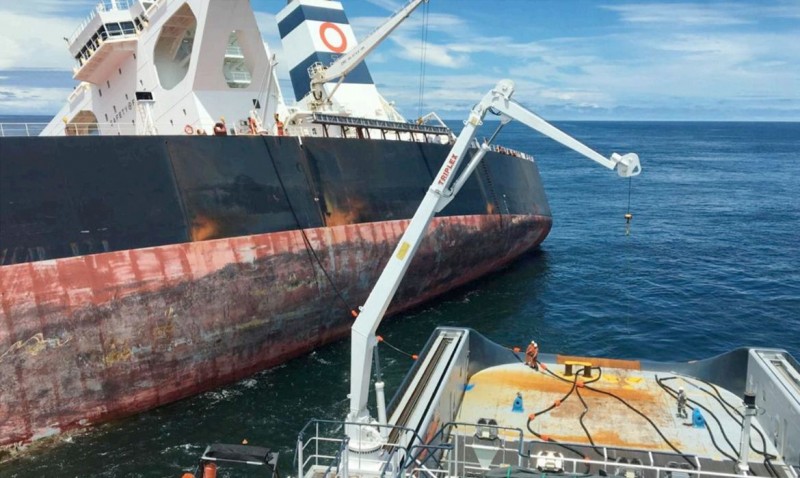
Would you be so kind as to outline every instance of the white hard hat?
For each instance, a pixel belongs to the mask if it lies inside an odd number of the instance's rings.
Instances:
[[[683,386],[681,386],[677,389],[680,391],[684,391],[684,390]]]

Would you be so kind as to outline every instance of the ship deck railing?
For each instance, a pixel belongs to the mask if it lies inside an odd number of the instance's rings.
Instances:
[[[48,123],[0,123],[0,137],[38,136],[44,130]]]
[[[543,476],[565,475],[569,476],[608,475],[630,476],[638,478],[729,478],[745,476],[734,472],[736,463],[728,461],[722,462],[705,459],[692,455],[633,449],[612,448],[569,443],[562,444],[526,439],[523,430],[489,424],[450,422],[441,427],[438,432],[424,440],[413,430],[402,427],[388,426],[383,427],[412,433],[414,444],[409,446],[398,443],[389,443],[383,446],[380,458],[366,457],[348,450],[349,441],[344,432],[346,426],[373,427],[377,426],[337,421],[311,420],[298,437],[295,453],[295,463],[298,478],[347,478],[351,475],[363,478],[405,478],[410,476],[432,478],[483,476],[491,470],[506,469],[511,466]],[[557,452],[558,466],[553,468],[539,466],[540,452]],[[773,463],[780,477],[797,477],[796,472],[784,463]],[[570,457],[561,444],[587,454],[581,458]],[[750,465],[755,471],[754,476],[770,476],[765,468],[757,468],[751,461]],[[591,460],[589,452],[603,456]],[[635,455],[637,461],[627,461]]]
[[[574,476],[604,474],[626,476],[633,475],[639,478],[701,478],[729,478],[745,476],[734,472],[736,463],[729,461],[720,461],[705,459],[689,454],[598,446],[570,443],[558,444],[552,441],[526,440],[523,429],[499,426],[495,424],[452,422],[444,425],[422,448],[427,448],[433,445],[446,445],[447,452],[438,457],[432,454],[416,462],[417,466],[405,469],[406,474],[423,473],[431,478],[461,476],[482,476],[492,469],[514,466],[539,473],[565,474]],[[538,452],[561,452],[562,467],[558,473],[537,468]],[[771,463],[779,476],[797,477],[796,470],[777,460]],[[772,476],[768,469],[760,463],[750,462],[750,467],[755,473],[746,476]],[[494,452],[488,463],[478,460],[477,450]],[[585,453],[583,458],[565,456],[566,448]],[[622,457],[636,457],[640,463],[618,460]],[[589,453],[602,454],[602,458],[590,459]],[[411,453],[415,456],[416,450],[412,448]],[[723,471],[726,466],[732,471]],[[437,466],[431,466],[431,461]]]
[[[84,20],[73,32],[68,39],[68,43],[72,44],[83,31],[96,16],[99,13],[115,10],[129,10],[136,2],[136,0],[100,0]]]
[[[567,457],[559,458],[563,463],[562,468],[558,470],[549,470],[536,467],[535,460],[539,457],[529,457],[532,463],[521,465],[514,465],[519,468],[533,472],[542,477],[561,475],[574,477],[579,476],[596,476],[599,470],[603,470],[607,476],[612,476],[619,472],[621,476],[634,476],[648,478],[676,478],[680,477],[693,478],[697,477],[720,478],[740,478],[744,476],[762,476],[760,475],[744,475],[706,470],[689,469],[677,467],[668,467],[642,464],[620,463],[609,461],[573,458]],[[456,476],[483,476],[492,469],[500,468],[504,469],[513,465],[505,464],[499,466],[485,467],[478,461],[467,461],[442,460],[444,464],[460,470],[460,474],[453,474],[453,470],[423,466],[414,467],[404,470],[403,476],[420,476],[425,475],[431,478],[444,478]],[[587,467],[595,471],[586,473]]]
[[[375,470],[375,476],[397,476],[391,469],[404,469],[403,463],[410,455],[411,450],[399,443],[387,443],[382,445],[383,455],[380,459],[369,458],[359,453],[353,453],[348,449],[349,439],[344,433],[345,427],[355,426],[359,433],[365,428],[396,430],[404,432],[415,438],[415,442],[421,442],[419,435],[412,429],[405,427],[327,420],[313,419],[307,423],[298,436],[294,460],[298,478],[327,478],[337,476],[347,478],[349,469]]]
[[[379,132],[381,139],[393,139],[388,135],[393,134],[397,140],[407,139],[418,142],[426,142],[438,137],[441,141],[449,143],[454,141],[455,137],[450,129],[445,126],[440,126],[410,122],[406,123],[402,122],[319,113],[314,113],[311,118],[312,123],[320,125],[323,130],[323,136],[331,136],[328,129],[331,126],[341,128],[343,137],[371,138],[371,132]]]
[[[321,125],[323,137],[335,137],[327,128],[332,127],[341,128],[342,137],[349,138],[370,139],[376,131],[380,139],[417,142],[439,142],[451,145],[455,140],[455,136],[450,128],[444,125],[440,126],[414,122],[401,122],[319,113],[313,113],[311,117],[311,124]],[[489,150],[497,153],[533,162],[535,161],[532,155],[510,148],[490,143]],[[304,135],[315,136],[316,132],[305,125],[302,129]],[[476,149],[480,147],[480,143],[475,138],[472,145]]]
[[[136,125],[132,123],[70,123],[62,125],[49,133],[52,136],[125,136],[138,135]],[[34,123],[27,122],[23,123],[0,123],[0,137],[28,137],[41,135],[45,130],[49,123]]]

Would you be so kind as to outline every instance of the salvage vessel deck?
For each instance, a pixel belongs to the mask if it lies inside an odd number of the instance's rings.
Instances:
[[[786,352],[774,349],[739,349],[708,359],[684,363],[670,363],[578,357],[541,354],[538,371],[523,363],[523,355],[493,343],[469,329],[441,327],[433,335],[392,401],[388,425],[348,424],[359,429],[350,435],[364,438],[369,427],[387,428],[385,444],[376,452],[357,451],[342,433],[343,423],[314,420],[301,433],[296,454],[297,476],[313,477],[336,470],[341,477],[359,476],[494,477],[557,476],[624,476],[628,478],[671,478],[752,476],[798,478],[800,467],[800,364]],[[740,457],[744,413],[752,418],[747,456]],[[679,417],[676,394],[681,387],[687,394],[686,417]],[[745,404],[748,396],[755,400],[749,408]],[[692,415],[697,408],[703,423]]]
[[[600,367],[587,376],[577,370],[570,374],[565,373],[566,364],[543,363],[537,371],[521,363],[500,365],[483,370],[472,376],[465,388],[464,398],[456,422],[471,423],[492,419],[505,426],[522,429],[524,441],[532,440],[531,450],[554,449],[564,453],[565,457],[598,461],[616,460],[624,456],[629,462],[637,458],[644,465],[687,464],[681,454],[697,464],[699,469],[729,472],[731,467],[720,464],[736,454],[741,430],[740,418],[741,400],[731,392],[681,374],[660,373],[639,369],[639,361],[615,361],[626,368]],[[693,426],[691,409],[684,418],[678,415],[675,395],[680,385],[685,389],[691,406],[698,406],[705,420],[705,426]],[[763,450],[764,443],[757,435],[766,436],[762,426],[753,420],[754,433],[749,460],[757,465],[765,459],[756,449]],[[519,438],[518,432],[503,428],[497,434],[512,442]],[[767,454],[778,455],[775,446],[767,441]],[[523,406],[514,406],[518,392]]]

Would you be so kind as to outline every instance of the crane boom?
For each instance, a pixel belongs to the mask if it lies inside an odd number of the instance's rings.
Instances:
[[[317,63],[310,68],[311,80],[312,107],[326,103],[334,93],[327,95],[322,85],[337,79],[341,80],[357,66],[397,27],[420,5],[429,0],[409,0],[407,4],[391,16],[355,47],[327,66]]]
[[[612,154],[608,159],[558,129],[512,100],[515,85],[509,80],[502,80],[474,106],[461,132],[401,238],[351,329],[351,361],[350,410],[346,420],[350,423],[369,423],[370,419],[367,406],[373,349],[376,343],[375,333],[435,213],[441,211],[455,196],[490,148],[488,143],[483,143],[457,178],[456,175],[483,119],[488,112],[499,113],[503,124],[515,119],[610,169],[616,169],[621,177],[637,176],[641,171],[638,155],[631,153],[623,155]],[[369,448],[369,444],[359,443],[366,438],[360,426],[348,425],[346,432],[350,439],[351,447]]]

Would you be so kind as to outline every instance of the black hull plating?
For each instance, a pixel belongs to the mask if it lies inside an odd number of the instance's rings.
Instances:
[[[410,218],[451,146],[437,144],[359,139],[302,138],[265,136],[233,137],[101,137],[0,138],[0,266],[11,264],[146,247],[291,230]],[[490,152],[457,198],[442,212],[443,216],[486,214],[551,216],[535,163],[522,159]]]

